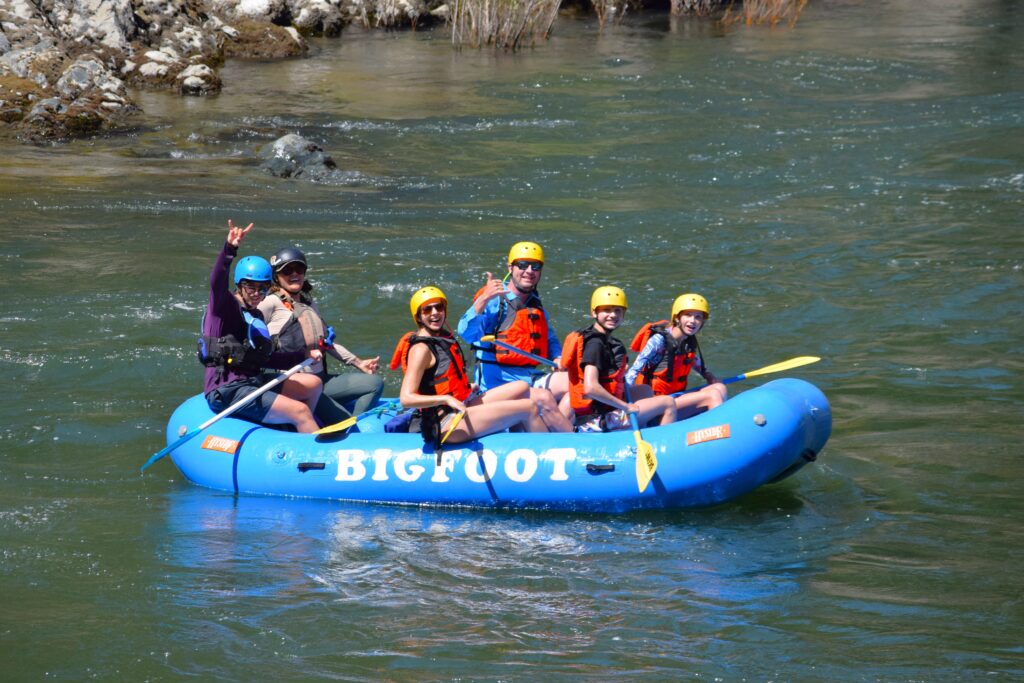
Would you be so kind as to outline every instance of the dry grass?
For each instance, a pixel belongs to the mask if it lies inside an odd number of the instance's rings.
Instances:
[[[774,26],[784,19],[791,27],[795,25],[803,9],[807,5],[807,0],[744,0],[740,10],[735,11],[731,5],[726,11],[722,19],[723,23],[732,23],[742,21],[747,25],[758,24],[767,24]]]
[[[632,0],[590,0],[599,22],[599,30],[603,30],[604,26],[609,20],[614,21],[621,21],[629,8]]]
[[[527,43],[531,45],[548,37],[559,8],[560,0],[454,0],[450,21],[452,29],[452,42],[456,47],[468,46],[477,48],[487,44],[507,50],[515,50]]]

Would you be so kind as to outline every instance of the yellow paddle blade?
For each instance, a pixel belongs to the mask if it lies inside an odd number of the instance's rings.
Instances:
[[[346,430],[356,424],[357,418],[353,416],[337,423],[320,429],[312,434],[317,435],[328,434]]]
[[[820,357],[810,356],[802,356],[744,373],[744,377],[750,377],[778,372],[787,370],[820,361]]]
[[[451,424],[442,437],[440,443],[443,445],[447,440],[456,427],[459,425],[465,415],[465,411],[460,411],[455,417]]]
[[[643,440],[639,431],[634,431],[637,447],[636,472],[638,490],[642,493],[647,487],[654,475],[657,468],[657,459],[653,448],[650,443]]]

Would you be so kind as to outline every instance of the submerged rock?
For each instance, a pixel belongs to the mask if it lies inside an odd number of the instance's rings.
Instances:
[[[264,160],[260,167],[273,175],[282,178],[302,178],[315,181],[335,180],[338,172],[336,163],[321,147],[297,134],[288,134],[260,149],[259,156]]]

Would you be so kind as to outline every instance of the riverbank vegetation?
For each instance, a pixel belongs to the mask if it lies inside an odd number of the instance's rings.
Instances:
[[[648,3],[641,0],[571,0],[454,0],[449,16],[452,43],[457,47],[469,47],[478,48],[488,46],[509,50],[535,45],[548,37],[560,9],[570,4],[586,12],[591,10],[598,20],[599,30],[603,31],[608,23],[621,21],[630,9],[648,9]],[[676,16],[690,15],[728,24],[737,23],[775,25],[783,20],[791,26],[795,24],[808,0],[670,0],[670,13]]]

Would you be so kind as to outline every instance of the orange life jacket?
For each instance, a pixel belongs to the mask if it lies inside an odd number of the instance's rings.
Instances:
[[[616,366],[612,373],[606,376],[599,376],[599,384],[616,398],[623,399],[625,384],[624,378],[628,367],[628,356],[625,346],[609,335],[603,335],[591,327],[571,332],[563,342],[562,367],[568,371],[570,400],[571,404],[577,415],[585,415],[597,412],[602,413],[610,411],[613,407],[589,399],[584,394],[583,370],[582,363],[584,347],[591,338],[598,337],[602,339],[614,361]]]
[[[656,366],[646,365],[637,376],[636,384],[650,384],[655,395],[666,395],[684,391],[687,386],[689,374],[698,358],[699,348],[695,336],[690,336],[677,341],[670,332],[670,321],[664,320],[643,325],[631,342],[631,348],[638,353],[645,347],[652,334],[660,334],[664,342],[664,351],[660,360]]]
[[[408,366],[408,354],[413,344],[420,343],[427,344],[435,358],[435,365],[424,372],[419,388],[420,393],[428,395],[451,395],[462,402],[471,394],[471,386],[466,373],[463,352],[457,340],[450,333],[440,337],[420,336],[417,330],[403,335],[397,345],[390,364],[392,370],[400,368],[405,372]]]
[[[548,338],[548,322],[539,298],[534,294],[527,298],[529,306],[518,297],[510,298],[503,294],[499,306],[498,323],[495,329],[489,332],[498,340],[524,351],[547,358],[549,349]],[[493,349],[488,346],[473,346],[477,349],[493,351],[496,360],[480,362],[495,362],[500,365],[534,367],[538,365],[537,361],[494,344]],[[474,301],[485,289],[481,288],[474,297]]]

